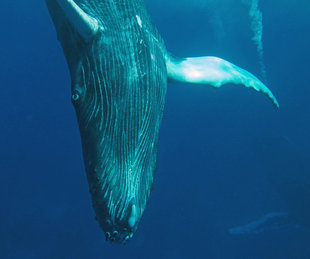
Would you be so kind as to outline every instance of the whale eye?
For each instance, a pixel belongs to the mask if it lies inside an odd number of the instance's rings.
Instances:
[[[80,93],[79,92],[75,90],[76,91],[73,91],[71,98],[72,102],[75,103],[80,99]]]

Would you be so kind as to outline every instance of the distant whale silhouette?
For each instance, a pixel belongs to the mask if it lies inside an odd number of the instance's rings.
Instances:
[[[208,84],[215,87],[219,87],[227,83],[242,84],[247,87],[251,87],[268,95],[278,107],[276,99],[266,86],[250,73],[226,61],[216,57],[203,57],[182,59],[174,57],[167,52],[163,41],[150,19],[143,0],[45,0],[53,21],[69,67],[71,78],[72,101],[76,111],[82,142],[84,161],[93,205],[97,219],[106,236],[107,240],[113,242],[125,242],[131,238],[145,209],[152,188],[155,170],[159,131],[165,102],[167,80],[172,81]]]
[[[289,214],[284,212],[274,212],[266,214],[265,215],[258,219],[250,222],[244,225],[231,228],[227,231],[232,235],[238,235],[253,234],[257,234],[262,233],[266,231],[275,230],[283,228],[283,227],[293,225],[292,220],[289,216]]]
[[[253,161],[256,169],[260,176],[265,178],[278,194],[286,206],[286,212],[274,212],[268,213],[260,218],[243,225],[231,228],[227,231],[233,235],[255,234],[282,229],[292,229],[297,228],[310,231],[310,182],[309,157],[300,150],[288,138],[281,136],[266,137],[262,138],[255,144],[251,144],[253,150],[253,154],[257,161]]]

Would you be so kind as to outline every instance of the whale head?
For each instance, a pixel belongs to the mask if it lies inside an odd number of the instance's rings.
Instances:
[[[69,67],[71,78],[72,100],[78,121],[82,143],[84,162],[93,206],[96,214],[96,218],[104,232],[107,240],[113,242],[125,242],[132,237],[142,216],[152,188],[156,162],[157,145],[166,92],[167,77],[163,42],[151,22],[141,1],[132,1],[133,5],[121,4],[110,1],[91,1],[47,0],[47,4],[52,17]]]

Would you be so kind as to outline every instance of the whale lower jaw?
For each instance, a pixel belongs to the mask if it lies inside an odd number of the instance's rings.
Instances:
[[[136,207],[135,205],[130,205],[132,206],[127,209],[129,213],[125,213],[129,215],[129,216],[121,220],[117,219],[116,220],[117,223],[112,223],[111,220],[105,220],[104,222],[104,226],[101,228],[104,230],[105,236],[107,241],[112,242],[123,243],[127,243],[133,236],[137,228],[137,225],[140,219],[137,214]]]
[[[152,188],[156,161],[152,160],[154,164],[150,167],[146,167],[145,171],[134,171],[137,173],[128,177],[124,177],[127,174],[116,171],[116,175],[113,175],[113,170],[109,170],[109,174],[105,171],[91,170],[88,168],[87,173],[89,188],[92,200],[93,207],[96,215],[96,219],[105,234],[107,241],[113,242],[124,243],[131,239],[131,238],[137,229],[139,222],[143,214],[149,199]],[[156,149],[154,152],[154,157],[156,157]]]

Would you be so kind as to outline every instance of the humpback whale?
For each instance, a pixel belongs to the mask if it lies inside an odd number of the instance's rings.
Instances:
[[[228,230],[229,234],[234,235],[260,234],[266,231],[275,230],[283,228],[286,226],[293,225],[290,218],[288,213],[284,212],[273,212],[266,214],[257,220],[253,221],[241,226],[231,228]]]
[[[261,138],[255,143],[251,143],[254,160],[256,172],[267,180],[268,184],[274,189],[286,206],[286,212],[271,212],[266,214],[260,218],[243,225],[231,228],[227,231],[233,235],[243,235],[263,233],[276,230],[287,229],[291,230],[298,229],[309,231],[310,227],[310,211],[309,207],[310,201],[309,159],[308,155],[301,150],[288,138],[279,134],[278,136],[270,136]]]
[[[153,185],[156,162],[158,139],[165,101],[167,81],[206,84],[217,87],[228,83],[241,84],[266,94],[278,106],[277,100],[268,88],[252,74],[222,59],[216,57],[178,58],[172,55],[166,50],[164,42],[150,18],[143,0],[45,0],[52,19],[67,62],[71,78],[72,102],[75,109],[80,131],[85,169],[96,218],[105,234],[107,241],[123,243],[131,239],[145,210]]]

